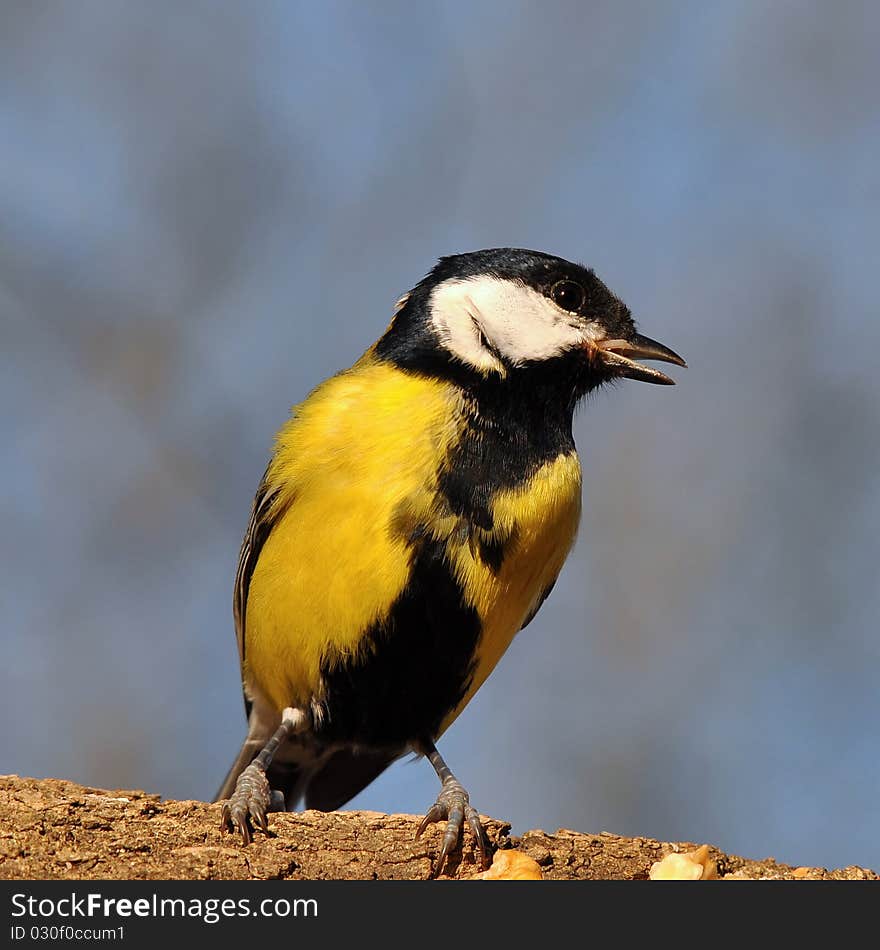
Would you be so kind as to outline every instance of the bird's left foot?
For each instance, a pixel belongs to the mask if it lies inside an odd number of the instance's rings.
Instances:
[[[468,793],[460,783],[450,775],[443,780],[440,794],[423,819],[416,833],[417,839],[431,823],[446,820],[447,824],[440,852],[432,870],[431,877],[436,877],[440,872],[447,858],[461,838],[465,819],[474,836],[482,870],[490,866],[491,843],[475,808],[470,805]]]

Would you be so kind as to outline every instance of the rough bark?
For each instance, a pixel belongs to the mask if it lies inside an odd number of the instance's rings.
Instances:
[[[195,801],[167,801],[141,791],[106,791],[59,780],[0,777],[0,879],[426,879],[439,844],[440,826],[429,829],[421,840],[413,840],[419,817],[362,812],[272,814],[270,823],[272,837],[258,836],[252,845],[243,848],[235,836],[220,832],[219,806]],[[486,818],[487,831],[497,848],[517,848],[538,861],[545,879],[646,879],[651,865],[669,852],[693,850],[694,844],[560,830],[552,834],[537,830],[512,838],[508,823]],[[879,879],[876,873],[856,866],[835,870],[790,867],[770,859],[755,861],[712,850],[721,878],[806,879]],[[469,836],[462,848],[453,855],[444,875],[464,880],[477,872]]]

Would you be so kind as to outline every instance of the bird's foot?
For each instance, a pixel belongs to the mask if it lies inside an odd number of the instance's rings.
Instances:
[[[253,828],[257,828],[268,835],[267,813],[283,809],[283,799],[280,792],[271,790],[267,779],[265,766],[257,762],[252,762],[239,776],[232,796],[223,803],[221,815],[221,831],[240,832],[243,844],[250,844],[253,837]]]
[[[470,804],[468,794],[462,785],[452,776],[444,780],[440,794],[423,819],[416,833],[417,839],[431,823],[446,819],[447,823],[440,852],[432,870],[431,877],[436,877],[440,872],[447,858],[460,840],[465,819],[472,832],[482,868],[487,869],[490,863],[491,844],[477,812]]]

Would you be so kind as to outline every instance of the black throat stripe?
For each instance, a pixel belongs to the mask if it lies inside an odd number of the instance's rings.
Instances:
[[[472,527],[489,531],[494,529],[491,500],[496,492],[525,484],[543,465],[575,450],[572,432],[573,401],[559,400],[558,376],[554,376],[552,387],[543,382],[538,372],[519,371],[502,380],[488,380],[465,390],[465,424],[457,445],[440,469],[438,487],[453,513],[466,519]],[[485,562],[496,570],[501,561],[497,545],[506,543],[506,539],[496,538],[485,545]]]

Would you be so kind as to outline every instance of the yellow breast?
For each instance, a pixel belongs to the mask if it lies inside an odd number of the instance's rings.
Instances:
[[[365,358],[349,372],[332,378],[312,393],[279,433],[267,480],[279,490],[273,506],[284,512],[265,541],[250,583],[246,614],[245,682],[262,692],[277,708],[310,701],[320,688],[320,665],[325,658],[355,656],[361,646],[362,633],[385,615],[408,582],[410,563],[405,540],[388,529],[394,513],[405,499],[421,496],[436,479],[437,468],[456,438],[457,392],[451,385],[411,375]]]

